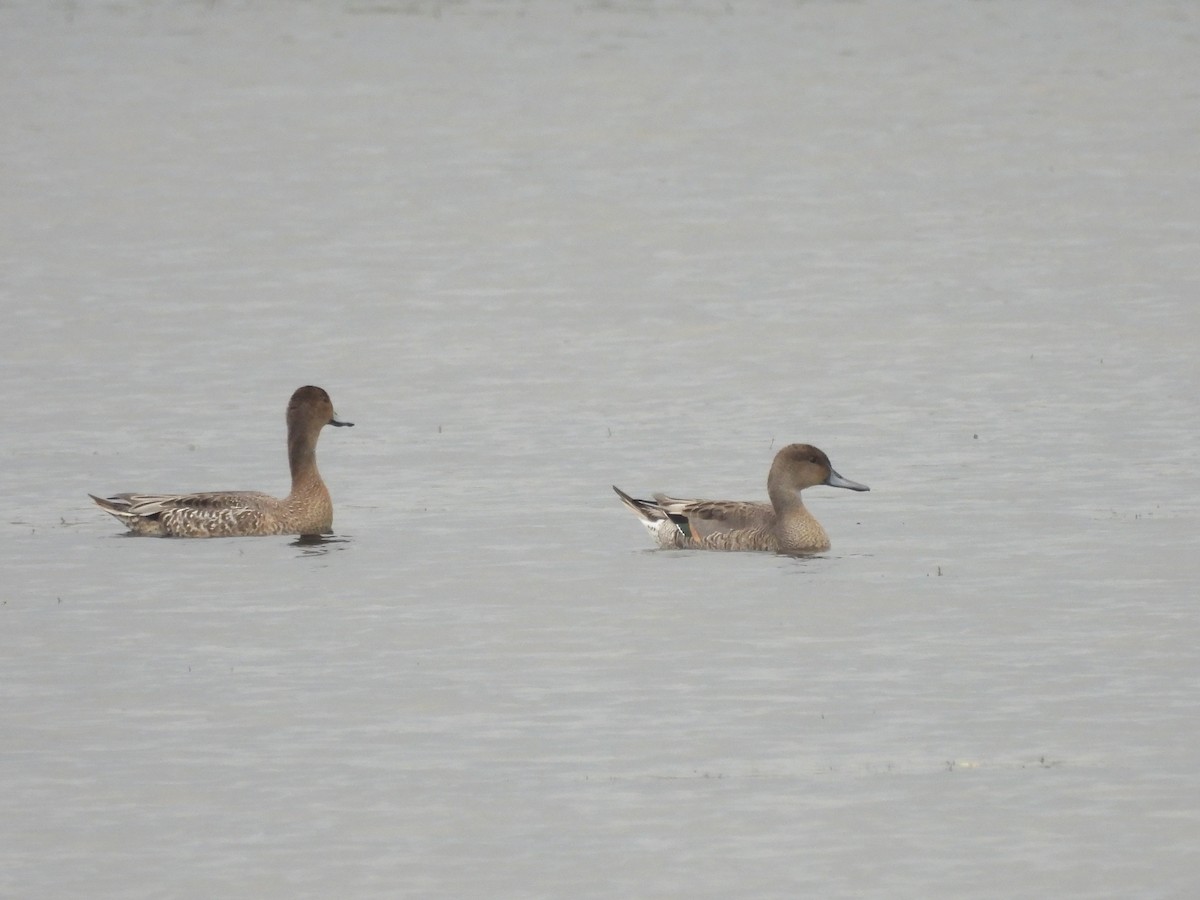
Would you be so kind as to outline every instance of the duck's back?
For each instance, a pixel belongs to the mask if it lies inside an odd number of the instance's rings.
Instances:
[[[102,507],[122,520],[134,534],[157,536],[218,537],[279,534],[289,532],[287,510],[283,501],[261,492],[245,491],[203,492],[180,495],[119,494],[105,500],[94,498]]]
[[[687,545],[701,549],[720,550],[776,550],[774,534],[776,516],[771,504],[743,501],[683,500],[656,493],[655,501],[673,517],[685,519],[688,532],[685,536]]]

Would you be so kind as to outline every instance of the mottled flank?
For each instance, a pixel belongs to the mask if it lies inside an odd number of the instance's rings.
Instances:
[[[830,549],[830,541],[824,529],[803,504],[800,491],[812,486],[825,485],[867,492],[868,487],[844,478],[834,471],[825,453],[808,444],[792,444],[781,449],[774,458],[768,478],[768,492],[771,502],[686,500],[655,493],[653,500],[636,499],[613,486],[623,503],[637,515],[659,547],[667,549],[696,549],[730,551],[769,551],[795,555],[818,553]]]
[[[328,394],[320,387],[304,386],[294,392],[287,408],[288,453],[292,482],[291,491],[287,497],[279,499],[260,492],[238,491],[179,494],[117,494],[106,499],[89,495],[103,509],[119,519],[135,534],[148,536],[221,537],[291,534],[311,535],[328,533],[332,530],[333,509],[330,495],[317,469],[315,451],[321,429],[326,425],[349,426],[353,423],[338,420]]]

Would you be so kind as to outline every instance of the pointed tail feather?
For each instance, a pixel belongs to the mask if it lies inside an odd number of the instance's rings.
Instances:
[[[691,531],[686,516],[676,515],[665,509],[656,501],[638,499],[632,497],[613,485],[613,489],[624,504],[635,513],[659,546],[669,548],[678,548],[691,537]]]
[[[660,509],[656,503],[631,497],[613,484],[612,488],[624,504],[638,516],[646,524],[659,522],[667,518],[666,513]]]
[[[109,498],[104,498],[98,497],[89,493],[88,495],[100,508],[114,516],[123,519],[133,518],[135,514],[130,512],[130,502],[126,497],[120,496],[116,496]]]

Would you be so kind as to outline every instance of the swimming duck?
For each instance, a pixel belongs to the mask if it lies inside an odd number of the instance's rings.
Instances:
[[[304,386],[294,392],[287,407],[288,455],[292,481],[290,494],[281,500],[261,492],[225,491],[184,494],[145,494],[123,493],[105,499],[88,494],[100,507],[123,522],[133,534],[150,536],[221,537],[291,534],[312,535],[330,533],[332,526],[333,509],[329,492],[317,469],[315,451],[321,429],[327,424],[339,427],[354,425],[337,418],[327,391],[315,386]]]
[[[795,555],[825,552],[831,547],[827,533],[804,505],[800,493],[811,486],[824,485],[868,492],[868,487],[840,476],[832,467],[826,454],[816,447],[806,444],[790,444],[775,455],[768,477],[767,486],[770,502],[718,501],[678,499],[655,493],[653,501],[632,498],[614,485],[613,489],[625,505],[637,515],[660,548],[741,551],[770,551]]]

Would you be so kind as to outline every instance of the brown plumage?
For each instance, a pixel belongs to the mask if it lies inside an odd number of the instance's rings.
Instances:
[[[106,499],[90,495],[99,506],[123,522],[133,534],[152,536],[219,537],[289,534],[315,535],[331,532],[333,511],[330,495],[317,469],[315,451],[321,429],[326,425],[350,426],[354,423],[338,420],[328,394],[318,386],[304,386],[294,392],[287,407],[288,455],[292,481],[290,494],[282,500],[260,492],[242,491],[225,491],[184,494],[118,494]]]
[[[843,478],[832,467],[825,453],[809,444],[790,444],[775,455],[768,477],[768,493],[771,502],[687,500],[655,493],[653,501],[636,499],[613,486],[623,503],[636,514],[661,548],[739,551],[771,551],[789,554],[810,554],[829,550],[830,542],[825,530],[806,508],[800,492],[811,486],[825,485],[859,491],[870,490],[867,486]]]

